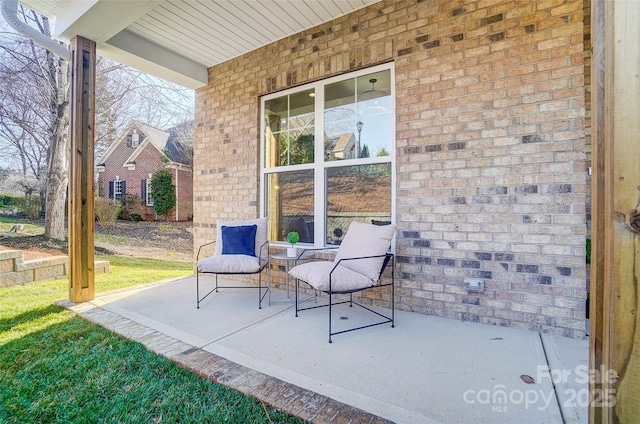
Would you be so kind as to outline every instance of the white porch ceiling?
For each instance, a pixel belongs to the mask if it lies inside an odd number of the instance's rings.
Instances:
[[[207,68],[302,31],[375,3],[382,0],[123,0],[19,0],[22,4],[44,15],[55,19],[56,38],[67,42],[77,35],[96,41],[98,54],[149,73],[191,88],[197,88],[207,84]]]

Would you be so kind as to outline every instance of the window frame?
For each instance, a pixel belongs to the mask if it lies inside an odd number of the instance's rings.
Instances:
[[[136,148],[140,146],[142,139],[142,134],[136,130],[133,130],[133,131],[130,136],[131,136],[131,147]]]
[[[122,185],[123,180],[122,180],[117,179],[113,181],[113,200],[118,200],[122,199],[123,195],[123,183]]]
[[[315,220],[313,243],[307,245],[319,248],[325,247],[327,214],[326,206],[327,196],[326,188],[327,180],[327,170],[331,168],[390,163],[391,169],[391,222],[396,223],[396,113],[395,90],[395,67],[393,61],[385,64],[378,65],[320,80],[262,96],[260,100],[260,185],[261,189],[260,216],[266,216],[268,188],[266,184],[269,174],[313,169],[314,179],[314,214]],[[325,86],[337,82],[351,79],[386,70],[390,71],[391,129],[391,135],[389,156],[347,159],[334,161],[326,161],[324,157],[325,151],[324,135],[325,125],[324,115],[325,97]],[[315,117],[314,140],[314,162],[306,164],[266,167],[265,146],[265,134],[266,130],[265,115],[265,103],[272,99],[305,91],[314,88],[315,96],[314,111]],[[287,245],[285,241],[269,240],[276,245]]]
[[[146,181],[146,187],[145,198],[146,196],[145,202],[146,206],[154,206],[153,199],[151,195],[151,180],[153,179],[148,178],[144,181]]]

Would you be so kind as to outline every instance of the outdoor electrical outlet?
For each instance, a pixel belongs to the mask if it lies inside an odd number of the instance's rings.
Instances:
[[[482,279],[472,278],[465,278],[464,281],[464,286],[467,291],[472,292],[483,292],[484,290],[484,282]]]

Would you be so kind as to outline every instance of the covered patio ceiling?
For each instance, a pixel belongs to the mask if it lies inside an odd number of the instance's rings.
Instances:
[[[97,54],[148,73],[193,89],[207,85],[207,68],[261,47],[380,1],[376,0],[138,0],[123,1],[102,0],[19,0],[22,4],[55,21],[55,38],[66,42],[77,35],[96,41]]]

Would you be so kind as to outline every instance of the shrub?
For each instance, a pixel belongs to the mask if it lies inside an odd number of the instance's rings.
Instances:
[[[94,205],[95,209],[95,215],[98,222],[103,226],[107,227],[115,222],[117,218],[120,211],[121,206],[120,202],[106,198],[102,197],[96,197]]]
[[[19,198],[18,207],[21,210],[25,212],[29,219],[36,220],[41,218],[42,206],[43,206],[42,199],[38,196],[30,196],[26,198]]]
[[[121,210],[123,209],[121,208],[117,216],[117,220],[129,221],[131,218],[129,211],[125,210]]]
[[[23,197],[4,194],[0,195],[0,202],[2,202],[5,206],[9,207],[16,206],[20,206],[24,200],[24,198]]]
[[[151,196],[153,200],[155,212],[159,215],[165,216],[166,219],[175,206],[176,195],[171,173],[167,169],[162,169],[153,174],[151,182]]]
[[[132,194],[127,194],[120,200],[122,209],[133,210],[141,206],[142,206],[142,200],[138,195]]]
[[[130,215],[130,219],[135,222],[139,222],[143,220],[142,216],[140,214],[136,213],[131,213]]]
[[[142,201],[140,197],[134,194],[127,194],[120,200],[121,208],[118,217],[121,220],[129,220],[136,221],[133,217],[134,214],[140,216],[144,208]]]

